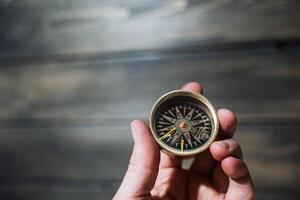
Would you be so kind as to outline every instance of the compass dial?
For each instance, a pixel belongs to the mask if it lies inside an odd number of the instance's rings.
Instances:
[[[150,114],[150,126],[153,136],[162,148],[166,151],[177,155],[186,156],[197,154],[205,150],[212,143],[216,136],[218,128],[218,121],[216,113],[209,101],[203,96],[197,93],[178,90],[176,90],[162,96],[154,105]]]

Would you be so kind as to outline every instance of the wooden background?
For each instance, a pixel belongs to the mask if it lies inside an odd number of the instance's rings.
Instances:
[[[129,122],[136,118],[147,119],[150,108],[157,98],[166,92],[180,87],[188,81],[198,81],[205,87],[205,94],[218,108],[227,107],[236,112],[239,122],[236,138],[241,144],[257,189],[257,199],[297,199],[300,194],[300,49],[300,2],[289,0],[171,0],[54,0],[50,1],[30,0],[8,0],[0,2],[0,199],[56,200],[65,199],[111,199],[119,185],[127,166],[132,146]]]

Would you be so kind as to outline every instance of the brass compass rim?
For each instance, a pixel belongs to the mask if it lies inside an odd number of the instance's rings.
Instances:
[[[173,90],[163,95],[157,100],[156,101],[152,107],[149,116],[149,126],[152,134],[154,138],[159,145],[162,149],[162,151],[166,153],[170,153],[177,156],[192,156],[200,153],[206,150],[211,144],[215,139],[218,133],[219,127],[219,121],[218,119],[216,110],[207,98],[201,94],[195,92],[180,90]],[[182,152],[171,147],[166,144],[161,140],[159,138],[153,126],[153,124],[155,113],[160,106],[167,100],[178,96],[186,96],[191,97],[199,101],[207,108],[206,112],[210,112],[211,117],[210,117],[212,121],[212,130],[210,138],[205,142],[202,146],[192,150],[184,151]]]

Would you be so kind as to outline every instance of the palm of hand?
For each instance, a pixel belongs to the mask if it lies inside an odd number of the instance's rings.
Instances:
[[[192,170],[182,169],[176,167],[166,168],[160,170],[154,187],[151,192],[151,196],[155,199],[188,199],[192,200],[201,199],[225,199],[225,192],[228,187],[228,177],[225,176],[221,168],[215,164],[213,174],[215,174],[214,180],[210,177],[206,176],[202,176]]]

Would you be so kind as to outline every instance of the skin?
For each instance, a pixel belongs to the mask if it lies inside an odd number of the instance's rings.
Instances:
[[[226,109],[219,109],[218,114],[220,125],[220,130],[217,137],[217,140],[210,145],[209,149],[195,157],[190,169],[181,169],[182,158],[168,155],[160,151],[147,125],[142,120],[134,120],[131,124],[132,133],[135,143],[127,171],[121,184],[113,199],[116,200],[145,200],[152,199],[201,200],[225,199],[232,200],[249,200],[254,199],[254,188],[247,166],[243,160],[241,148],[238,143],[232,138],[235,131],[237,122],[234,113]],[[192,82],[183,86],[183,90],[198,92],[203,94],[203,90],[200,84]]]

